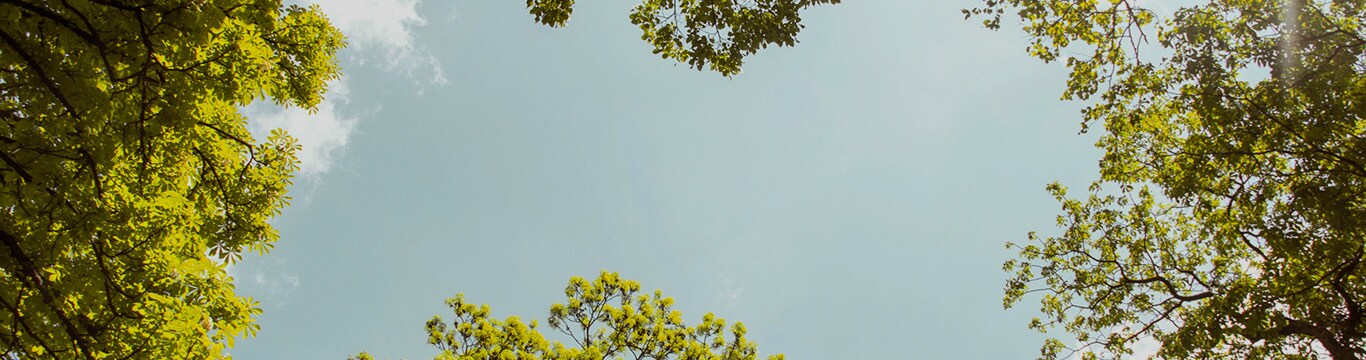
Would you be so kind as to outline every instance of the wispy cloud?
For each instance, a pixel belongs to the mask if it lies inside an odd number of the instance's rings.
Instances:
[[[743,294],[744,288],[737,287],[721,293],[716,297],[725,301],[733,302],[738,301],[741,295]]]
[[[744,289],[733,276],[723,274],[719,276],[719,281],[712,282],[712,290],[715,294],[712,299],[713,305],[721,307],[728,310],[733,309],[742,302],[741,298],[743,297]]]
[[[1129,346],[1134,352],[1130,358],[1135,359],[1149,359],[1155,357],[1161,348],[1161,343],[1150,336],[1142,336]]]
[[[447,84],[441,64],[426,48],[416,43],[413,34],[414,29],[428,23],[418,12],[419,0],[298,0],[288,2],[306,5],[318,4],[337,28],[346,36],[349,45],[343,54],[352,67],[375,66],[384,71],[398,73],[414,81],[420,93],[422,86]],[[272,129],[281,128],[298,140],[303,150],[298,155],[301,162],[300,179],[314,181],[333,168],[333,164],[343,151],[360,116],[343,108],[351,102],[344,74],[342,79],[333,82],[314,113],[304,109],[277,106],[267,101],[259,101],[243,108],[243,113],[250,120],[249,128],[258,139],[263,139]]]
[[[299,276],[288,271],[286,261],[282,256],[250,256],[243,261],[228,267],[228,274],[235,279],[243,294],[254,297],[265,306],[278,309],[286,305],[289,301],[290,295],[302,285]]]
[[[387,71],[398,72],[423,85],[429,84],[442,85],[447,83],[441,64],[425,47],[416,43],[413,34],[414,28],[426,25],[427,21],[418,11],[419,0],[301,0],[302,4],[319,4],[331,21],[348,38],[350,60],[363,64],[375,63]]]
[[[301,152],[297,154],[301,163],[299,177],[306,179],[314,179],[331,169],[334,160],[341,152],[347,143],[357,121],[356,117],[344,115],[338,108],[349,101],[347,83],[342,80],[331,83],[328,91],[314,113],[310,114],[308,110],[295,107],[281,107],[267,101],[258,101],[241,109],[243,113],[250,120],[248,127],[257,139],[264,139],[272,129],[280,128],[296,139],[302,147]]]

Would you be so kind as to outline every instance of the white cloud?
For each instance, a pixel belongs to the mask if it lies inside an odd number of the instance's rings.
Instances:
[[[286,262],[283,257],[275,255],[269,256],[255,256],[231,267],[229,272],[233,277],[240,289],[240,293],[256,298],[265,306],[279,309],[288,303],[291,294],[301,286],[301,281],[298,275],[288,271]],[[239,270],[244,273],[238,274]]]
[[[1149,359],[1155,357],[1161,348],[1161,343],[1150,336],[1142,336],[1130,345],[1130,347],[1134,352],[1130,358],[1135,359]]]
[[[743,293],[744,288],[735,288],[731,290],[717,295],[728,301],[733,302],[737,301]]]
[[[421,0],[292,0],[287,2],[305,5],[318,4],[337,28],[346,36],[349,46],[343,53],[358,67],[372,62],[384,71],[401,73],[420,85],[432,84],[443,85],[447,82],[440,64],[426,49],[415,42],[413,28],[427,24],[425,19],[416,10]],[[320,175],[328,172],[347,144],[358,119],[356,114],[343,111],[341,107],[350,102],[347,84],[344,78],[333,82],[315,112],[311,113],[305,109],[277,106],[269,101],[258,101],[242,108],[242,112],[249,120],[249,129],[258,140],[265,138],[272,129],[281,128],[298,140],[302,148],[298,156],[302,166],[297,176],[303,179],[316,181]]]
[[[263,141],[272,129],[280,128],[296,139],[302,148],[298,155],[301,165],[298,176],[307,179],[314,179],[331,169],[334,160],[343,150],[356,123],[358,118],[342,115],[337,106],[349,102],[347,85],[344,79],[332,82],[328,91],[314,113],[310,114],[308,110],[296,107],[283,107],[275,105],[269,101],[257,101],[243,108],[242,112],[249,120],[248,128],[256,139]]]
[[[364,64],[378,59],[380,67],[386,70],[401,73],[417,82],[444,85],[447,81],[440,63],[425,47],[416,44],[413,34],[413,28],[426,25],[427,21],[418,13],[417,7],[422,0],[299,0],[305,4],[319,4],[332,22],[347,37],[349,53],[354,61]]]
[[[718,281],[712,283],[712,287],[715,294],[712,300],[713,305],[721,307],[725,309],[733,309],[742,302],[741,299],[743,295],[744,288],[738,284],[735,278],[727,275],[720,275]]]

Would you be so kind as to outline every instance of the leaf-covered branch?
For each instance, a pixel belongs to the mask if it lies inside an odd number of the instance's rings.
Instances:
[[[1013,11],[1030,40],[1030,54],[1047,62],[1065,58],[1070,72],[1064,98],[1087,101],[1081,115],[1083,127],[1102,124],[1100,178],[1086,200],[1072,200],[1058,184],[1048,188],[1062,204],[1060,236],[1035,236],[1005,268],[1016,273],[1005,287],[1007,307],[1034,293],[1042,293],[1041,310],[1051,321],[1030,325],[1043,331],[1059,325],[1099,357],[1121,357],[1136,338],[1152,338],[1162,344],[1159,356],[1170,358],[1297,358],[1325,351],[1321,356],[1355,359],[1366,353],[1360,301],[1366,294],[1366,275],[1358,264],[1363,258],[1360,244],[1366,229],[1366,119],[1366,58],[1359,56],[1366,43],[1366,1],[1211,1],[1160,13],[1141,8],[1141,2],[983,0],[983,7],[965,10],[967,16],[982,16],[987,27],[1000,29],[1002,16]],[[1065,343],[1052,339],[1044,345],[1044,358],[1057,358]]]
[[[738,322],[727,328],[726,321],[708,312],[697,326],[685,325],[680,312],[672,309],[673,301],[657,290],[651,295],[639,294],[640,286],[637,282],[620,278],[618,274],[604,271],[593,281],[578,277],[571,278],[565,292],[567,301],[551,306],[548,324],[572,339],[578,347],[569,347],[558,341],[549,341],[539,332],[537,322],[525,323],[515,315],[504,320],[491,319],[488,305],[476,305],[466,302],[462,294],[446,300],[446,304],[454,313],[449,324],[439,315],[426,322],[428,342],[443,352],[436,359],[488,359],[493,358],[528,359],[599,360],[626,356],[633,359],[757,359],[756,345],[745,338],[746,328]],[[783,354],[769,356],[770,360],[783,360]],[[366,352],[352,358],[364,359],[371,358]]]

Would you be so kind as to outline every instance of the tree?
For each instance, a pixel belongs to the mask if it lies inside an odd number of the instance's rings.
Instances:
[[[429,342],[442,352],[435,359],[595,359],[620,358],[625,355],[632,359],[719,359],[736,360],[756,358],[756,345],[745,338],[746,329],[741,322],[733,323],[728,334],[725,320],[708,313],[697,326],[690,327],[685,325],[680,312],[672,309],[673,300],[657,290],[651,295],[639,294],[640,286],[637,282],[620,278],[619,274],[603,271],[596,280],[590,281],[580,277],[572,277],[566,289],[566,303],[552,305],[547,321],[550,328],[571,338],[577,347],[568,347],[558,341],[550,342],[540,333],[536,322],[526,323],[514,315],[504,320],[491,319],[489,306],[467,303],[461,293],[445,302],[455,313],[449,326],[440,316],[435,316],[425,324]],[[354,359],[373,359],[368,353],[359,353]],[[769,356],[769,360],[784,359],[783,354]]]
[[[237,296],[224,267],[247,251],[266,252],[278,236],[267,221],[288,203],[284,192],[297,165],[294,141],[278,130],[262,141],[254,140],[237,108],[265,95],[282,104],[311,108],[319,102],[328,82],[339,75],[334,55],[344,39],[316,7],[282,6],[279,0],[122,0],[7,0],[0,3],[0,299],[0,354],[7,358],[218,358],[236,337],[254,334],[255,301]]]
[[[839,3],[840,0],[752,0],[744,1],[722,0],[684,1],[674,0],[644,0],[631,11],[630,21],[642,30],[642,39],[651,44],[655,54],[684,63],[697,70],[709,69],[727,76],[739,74],[744,58],[770,45],[791,46],[797,42],[796,36],[802,28],[800,11],[815,5]],[[537,22],[551,26],[560,27],[568,24],[575,0],[527,0],[527,6]]]
[[[1161,15],[1138,1],[986,0],[984,7],[964,11],[969,16],[986,16],[985,26],[996,29],[1005,10],[1016,11],[1030,41],[1030,54],[1046,62],[1062,60],[1071,71],[1063,99],[1089,101],[1083,112],[1083,130],[1102,125],[1100,176],[1083,199],[1074,198],[1056,182],[1047,188],[1062,203],[1061,235],[1043,238],[1031,233],[1018,258],[1004,264],[1014,274],[1005,287],[1005,306],[1013,306],[1030,293],[1041,293],[1042,317],[1029,325],[1041,331],[1059,327],[1076,337],[1076,346],[1051,338],[1042,347],[1042,359],[1066,356],[1068,347],[1091,357],[1116,357],[1132,353],[1131,346],[1142,337],[1161,343],[1158,356],[1168,358],[1313,358],[1358,359],[1366,355],[1362,307],[1366,294],[1366,268],[1361,267],[1366,236],[1366,61],[1366,2],[1358,0],[1214,0]]]

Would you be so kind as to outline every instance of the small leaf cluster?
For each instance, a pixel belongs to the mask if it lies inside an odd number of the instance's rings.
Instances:
[[[727,321],[708,312],[695,327],[686,325],[680,312],[672,308],[674,301],[657,290],[652,295],[640,294],[640,285],[635,281],[623,279],[617,273],[603,271],[594,281],[574,276],[565,289],[566,301],[552,305],[547,323],[551,328],[573,340],[571,345],[548,340],[541,334],[536,322],[526,323],[514,316],[501,320],[490,318],[489,306],[467,303],[462,294],[446,300],[446,305],[455,312],[449,323],[438,315],[426,323],[429,343],[442,352],[435,359],[549,359],[576,360],[617,358],[644,359],[713,359],[740,360],[757,358],[756,344],[745,338],[747,331],[742,323],[737,322],[727,328]],[[768,356],[770,360],[784,359],[782,354]],[[361,359],[370,358],[368,353],[356,355]]]
[[[630,22],[642,30],[641,38],[653,47],[653,53],[685,64],[697,70],[711,70],[728,77],[739,73],[745,58],[771,45],[792,46],[797,42],[796,36],[803,27],[801,23],[801,11],[814,5],[839,3],[839,0],[644,0],[631,11]],[[573,0],[527,0],[527,6],[537,22],[558,27],[566,25],[572,13]]]

